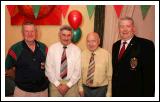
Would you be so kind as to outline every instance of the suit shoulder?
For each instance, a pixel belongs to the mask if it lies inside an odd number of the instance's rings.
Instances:
[[[119,44],[120,46],[121,40],[119,40],[117,41],[114,43],[113,42],[112,49],[112,50],[118,48]]]
[[[18,49],[23,48],[22,43],[22,41],[20,41],[16,43],[11,46],[11,49],[14,50]]]
[[[120,40],[116,41],[114,44],[113,42],[113,46],[117,45],[122,41]]]
[[[153,41],[149,40],[150,39],[140,38],[138,37],[137,39],[138,43],[142,44],[143,45],[154,45]]]
[[[41,46],[47,47],[47,45],[42,42],[38,41],[36,42]]]

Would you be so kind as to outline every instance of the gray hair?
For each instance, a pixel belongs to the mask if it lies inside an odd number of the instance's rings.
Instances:
[[[32,22],[31,21],[27,21],[23,23],[22,26],[22,32],[24,30],[24,26],[27,25],[33,25],[35,27],[35,31],[37,31],[36,25]]]
[[[132,25],[134,25],[134,21],[133,18],[126,16],[119,19],[119,24],[120,26],[120,22],[124,20],[128,20],[132,22]]]
[[[64,30],[67,30],[72,32],[72,28],[71,27],[67,25],[64,25],[60,28],[59,33]]]

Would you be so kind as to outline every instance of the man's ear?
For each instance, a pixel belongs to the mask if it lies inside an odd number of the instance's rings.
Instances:
[[[23,39],[24,38],[24,34],[22,29],[21,31]]]
[[[98,45],[100,45],[100,38],[98,38]]]
[[[133,33],[137,32],[136,31],[136,27],[134,25],[133,29]]]
[[[58,36],[60,36],[61,32],[60,30],[58,33]]]
[[[73,36],[73,34],[71,30],[71,39]]]
[[[38,39],[39,36],[40,38],[40,36],[36,30],[35,37],[36,35],[36,39]]]

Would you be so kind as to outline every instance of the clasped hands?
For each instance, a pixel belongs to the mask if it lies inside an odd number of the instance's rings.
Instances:
[[[69,89],[69,87],[65,84],[60,84],[57,88],[61,95],[64,96],[67,92]]]

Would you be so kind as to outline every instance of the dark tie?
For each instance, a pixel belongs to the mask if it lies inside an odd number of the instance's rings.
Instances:
[[[91,56],[88,68],[88,71],[86,83],[89,87],[90,86],[93,84],[94,73],[95,69],[95,65],[94,56],[96,54],[92,53]]]
[[[123,55],[125,51],[125,44],[128,42],[123,42],[123,45],[120,51],[118,56],[118,60],[120,60]]]
[[[62,47],[64,48],[61,59],[61,63],[60,76],[62,79],[66,78],[67,74],[67,63],[66,50],[67,47],[66,46]]]

